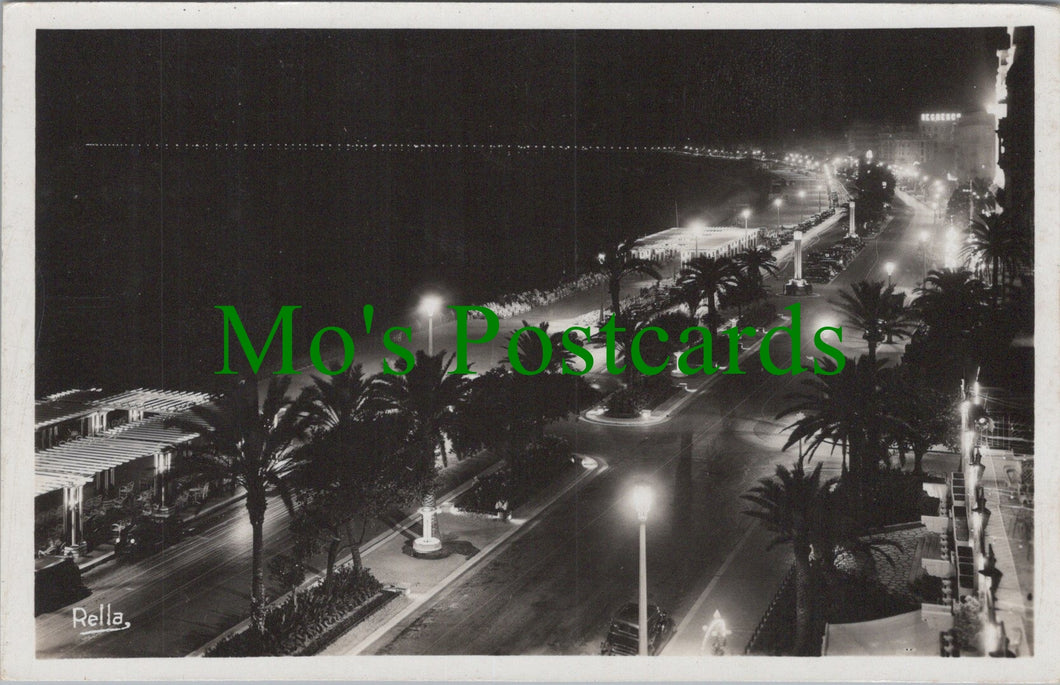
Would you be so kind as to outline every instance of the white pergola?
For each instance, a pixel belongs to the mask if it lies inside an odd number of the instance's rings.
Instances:
[[[71,441],[35,453],[35,492],[37,496],[59,490],[63,491],[64,533],[68,547],[77,549],[83,539],[82,523],[84,487],[102,473],[105,481],[114,477],[112,469],[146,458],[154,458],[154,488],[157,493],[161,491],[162,477],[170,468],[173,454],[177,449],[199,437],[199,433],[175,426],[166,425],[169,416],[154,416],[107,430],[98,435]],[[161,397],[153,406],[158,407],[165,402],[172,402],[167,406],[177,406],[184,399]]]

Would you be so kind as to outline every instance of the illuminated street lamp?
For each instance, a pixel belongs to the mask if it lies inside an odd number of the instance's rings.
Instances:
[[[748,227],[748,220],[751,214],[751,210],[749,208],[745,208],[741,213],[741,217],[743,218],[744,224],[744,228],[747,229]]]
[[[421,302],[420,310],[428,317],[428,355],[433,357],[433,317],[440,310],[442,303],[441,298],[435,295],[427,295]]]
[[[781,224],[780,213],[780,208],[782,204],[782,199],[778,197],[774,201],[773,203],[776,208],[777,216],[777,223],[779,228]]]
[[[892,280],[892,276],[894,272],[895,268],[895,263],[890,261],[885,263],[885,270],[888,277],[888,288],[893,286]]]
[[[646,523],[653,499],[652,489],[647,484],[637,484],[633,490],[633,501],[639,523],[639,574],[638,627],[639,655],[648,656],[647,605],[647,578],[646,555]]]

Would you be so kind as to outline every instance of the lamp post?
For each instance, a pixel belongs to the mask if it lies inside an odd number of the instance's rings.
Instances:
[[[748,227],[748,220],[751,214],[751,211],[748,207],[741,212],[741,217],[743,218],[745,231]]]
[[[927,249],[929,234],[927,230],[922,230],[918,235],[922,256],[922,282],[926,280],[926,275]]]
[[[822,197],[823,185],[818,185],[817,188],[818,210],[819,214],[822,210]]]
[[[777,215],[777,220],[778,228],[780,228],[781,224],[780,212],[780,208],[782,204],[782,198],[776,198],[773,203],[776,209]]]
[[[885,269],[888,279],[888,288],[893,287],[892,277],[895,269],[895,263],[890,261],[885,263]]]
[[[653,493],[649,486],[645,484],[639,484],[634,487],[633,494],[633,500],[639,523],[639,586],[638,609],[638,632],[639,652],[640,656],[648,656],[647,611],[647,578],[646,555],[646,520],[652,503]]]
[[[428,355],[433,357],[433,316],[437,313],[441,306],[441,298],[435,295],[429,295],[424,297],[421,303],[421,311],[428,316]]]

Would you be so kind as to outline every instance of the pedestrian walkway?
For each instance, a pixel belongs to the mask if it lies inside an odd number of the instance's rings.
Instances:
[[[996,558],[996,567],[1003,573],[996,594],[997,621],[1004,621],[1009,638],[1019,642],[1025,651],[1023,655],[1030,655],[1033,642],[1033,603],[1027,599],[1030,588],[1022,588],[1006,525],[1002,502],[1008,487],[1004,472],[1006,457],[1011,460],[1011,451],[981,447],[985,470],[980,483],[983,487],[988,509],[993,513],[986,522],[985,533],[987,543],[992,545]]]
[[[429,601],[487,557],[490,553],[516,535],[533,519],[570,491],[580,486],[605,469],[606,465],[585,457],[580,468],[546,488],[534,501],[516,510],[510,521],[502,521],[494,518],[457,513],[452,510],[452,496],[440,504],[437,519],[444,550],[450,553],[441,559],[419,559],[411,555],[412,530],[407,527],[368,546],[362,554],[364,564],[380,582],[405,589],[405,595],[393,601],[339,638],[322,653],[350,655],[385,651],[386,643],[383,639],[388,633],[408,627]]]
[[[687,610],[674,612],[679,621],[675,634],[662,651],[663,656],[710,656],[710,647],[704,648],[705,629],[714,621],[714,612],[718,611],[728,632],[725,649],[726,655],[742,655],[747,645],[793,561],[790,545],[782,545],[766,550],[774,535],[754,520],[747,528],[734,549],[710,578],[704,590]]]

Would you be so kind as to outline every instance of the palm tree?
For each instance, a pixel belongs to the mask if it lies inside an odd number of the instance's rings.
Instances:
[[[989,215],[980,214],[970,223],[968,241],[962,249],[962,257],[989,264],[991,271],[991,283],[994,290],[994,303],[995,307],[1003,299],[1005,278],[1004,273],[1014,271],[1027,261],[1029,253],[1026,243],[1005,218],[1006,214],[993,213]]]
[[[451,355],[445,360],[445,350],[431,356],[421,350],[416,352],[415,365],[404,375],[381,375],[376,377],[373,383],[379,410],[384,413],[401,415],[407,418],[411,437],[430,446],[432,461],[440,462],[443,467],[448,466],[448,452],[445,442],[461,429],[460,410],[467,399],[471,384],[466,375],[448,373],[456,355]]]
[[[756,284],[763,289],[765,275],[774,276],[778,273],[778,267],[776,259],[772,252],[765,246],[748,247],[745,251],[737,254],[734,259],[739,271],[749,277],[752,283]]]
[[[742,271],[737,274],[735,283],[727,292],[723,300],[726,306],[736,306],[738,311],[738,321],[742,321],[742,311],[744,306],[750,305],[766,296],[765,290],[761,283],[761,277],[756,278],[748,273]]]
[[[955,441],[954,428],[959,423],[955,416],[956,402],[952,396],[929,383],[917,369],[907,364],[901,364],[895,367],[883,370],[880,379],[882,402],[899,421],[894,427],[899,429],[886,437],[887,442],[896,445],[900,462],[904,467],[906,450],[911,451],[914,458],[914,473],[922,473],[922,458],[933,445]]]
[[[653,262],[637,256],[634,251],[638,244],[638,239],[630,238],[610,246],[602,253],[600,262],[602,271],[608,275],[608,287],[611,299],[612,313],[617,317],[620,313],[620,291],[622,282],[627,276],[638,274],[659,280],[661,276]]]
[[[929,271],[923,285],[915,291],[920,295],[913,303],[913,307],[930,329],[954,338],[969,338],[981,326],[987,311],[987,292],[984,284],[966,269],[942,269]]]
[[[896,337],[903,338],[911,334],[912,330],[910,317],[906,307],[895,294],[893,285],[885,286],[883,282],[860,281],[851,285],[849,289],[840,291],[839,300],[831,302],[847,317],[846,324],[864,331],[863,337],[868,344],[868,355],[870,368],[874,368],[878,344]]]
[[[760,520],[774,536],[768,548],[791,543],[795,559],[796,618],[795,635],[795,654],[800,655],[813,654],[814,593],[815,581],[811,557],[819,540],[827,508],[824,500],[837,479],[822,480],[820,475],[822,464],[818,463],[811,473],[807,474],[801,456],[791,469],[777,464],[775,476],[763,479],[740,498],[756,505],[756,509],[743,510],[744,514]]]
[[[574,360],[574,355],[562,344],[563,332],[559,332],[548,335],[549,323],[544,322],[536,326],[547,334],[548,340],[547,346],[538,334],[530,332],[523,332],[517,342],[517,356],[523,368],[529,371],[534,371],[541,369],[540,373],[546,374],[562,372],[564,360],[569,363]],[[511,359],[507,356],[498,361],[503,364],[511,365]],[[531,327],[529,323],[523,319],[523,328]],[[546,361],[546,351],[549,347],[548,357]]]
[[[707,299],[708,317],[707,323],[713,337],[718,337],[718,296],[735,286],[737,269],[734,262],[726,257],[715,257],[699,256],[690,260],[682,270],[678,282],[679,287],[697,290],[700,294],[700,299]]]
[[[401,417],[407,427],[405,438],[408,449],[415,450],[422,446],[423,473],[434,473],[438,463],[448,467],[447,441],[452,441],[464,430],[462,411],[469,397],[471,384],[466,375],[449,373],[455,354],[446,359],[444,350],[432,356],[420,350],[415,355],[415,364],[403,375],[380,375],[373,383],[377,396],[378,408],[381,414]],[[434,488],[429,485],[423,489],[422,505],[425,510],[433,510],[435,502]]]
[[[219,398],[215,403],[194,407],[190,418],[181,417],[171,419],[166,423],[200,435],[196,449],[181,459],[174,472],[179,475],[189,475],[191,482],[232,481],[246,491],[246,506],[252,529],[252,571],[251,620],[253,628],[260,633],[264,630],[265,593],[263,555],[263,523],[267,505],[266,490],[276,486],[286,503],[291,500],[283,479],[291,452],[298,444],[295,412],[288,411],[291,402],[286,398],[291,376],[273,376],[268,385],[264,401],[259,404],[258,385],[246,379],[240,381],[233,390]]]
[[[293,453],[287,480],[293,494],[289,507],[296,524],[292,526],[308,551],[317,548],[321,539],[327,554],[325,585],[329,586],[344,532],[356,565],[360,566],[359,548],[351,531],[352,520],[359,514],[364,514],[362,524],[382,506],[400,503],[386,496],[398,493],[401,472],[386,468],[399,458],[402,446],[392,436],[401,432],[390,424],[385,432],[380,432],[384,417],[375,416],[372,404],[372,384],[365,379],[360,364],[341,372],[332,367],[332,374],[321,377],[312,377],[313,384],[303,389],[293,408],[303,445]],[[381,482],[392,476],[396,476],[393,482]]]
[[[866,478],[884,455],[879,438],[881,434],[894,435],[906,428],[890,409],[877,401],[878,390],[876,384],[880,363],[872,361],[866,356],[848,361],[842,372],[834,375],[812,375],[801,380],[801,388],[785,397],[790,403],[776,418],[802,414],[799,418],[787,428],[792,429],[783,449],[805,440],[805,454],[809,459],[825,443],[842,450],[843,472],[853,479],[856,491],[862,492]],[[835,362],[827,358],[822,365],[826,371],[836,371]]]

